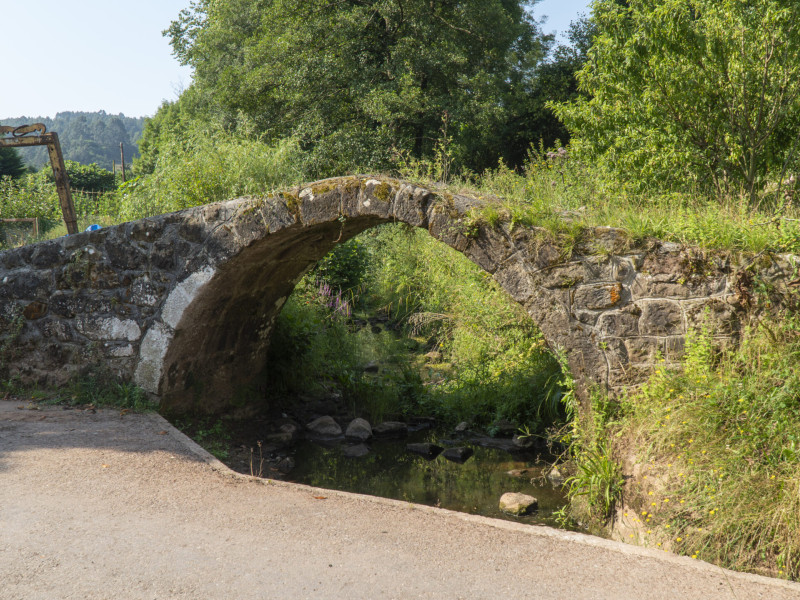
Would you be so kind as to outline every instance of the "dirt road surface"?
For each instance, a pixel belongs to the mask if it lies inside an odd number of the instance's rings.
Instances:
[[[417,599],[677,599],[800,600],[800,585],[728,571],[694,560],[578,534],[484,518],[401,502],[255,479],[234,474],[157,415],[103,410],[95,413],[51,407],[30,410],[27,403],[0,401],[0,600],[127,599]]]

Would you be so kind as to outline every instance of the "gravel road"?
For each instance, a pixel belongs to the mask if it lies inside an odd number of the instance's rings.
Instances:
[[[116,599],[414,599],[669,599],[800,599],[800,584],[735,573],[691,559],[578,534],[467,515],[401,502],[255,479],[233,473],[155,414],[126,414],[108,409],[95,412],[48,407],[30,409],[25,402],[0,401],[0,600]]]

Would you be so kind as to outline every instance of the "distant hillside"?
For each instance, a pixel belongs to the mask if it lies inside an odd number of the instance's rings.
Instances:
[[[96,163],[106,169],[112,169],[112,161],[120,162],[119,143],[124,143],[126,164],[139,154],[136,143],[142,134],[145,117],[131,118],[121,114],[115,116],[99,110],[99,112],[58,112],[54,118],[34,117],[0,118],[0,124],[14,126],[39,122],[44,123],[49,131],[55,131],[58,135],[66,159],[86,164]],[[45,147],[19,149],[26,163],[37,169],[50,164]]]

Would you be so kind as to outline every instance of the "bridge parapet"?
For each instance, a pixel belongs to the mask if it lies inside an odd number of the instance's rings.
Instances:
[[[389,178],[347,177],[321,181],[267,197],[236,199],[40,243],[0,253],[0,367],[29,384],[60,385],[88,366],[100,362],[125,380],[134,381],[172,409],[225,410],[247,400],[247,390],[264,365],[272,324],[299,278],[337,244],[379,223],[398,221],[425,229],[484,268],[535,319],[549,344],[564,351],[583,392],[591,384],[615,388],[640,382],[659,358],[674,363],[682,355],[687,331],[708,321],[721,344],[736,339],[750,302],[743,265],[684,246],[654,241],[635,247],[623,231],[611,228],[586,229],[580,243],[567,251],[544,229],[484,224],[469,214],[482,201],[429,189]],[[793,256],[762,257],[750,270],[777,286],[785,286],[795,273]]]

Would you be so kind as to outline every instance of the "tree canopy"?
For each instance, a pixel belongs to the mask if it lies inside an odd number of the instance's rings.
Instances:
[[[199,0],[186,9],[167,31],[178,60],[194,68],[193,100],[204,112],[228,128],[263,134],[271,141],[291,136],[298,137],[320,173],[343,172],[356,167],[387,164],[392,149],[417,157],[430,156],[446,122],[455,160],[472,169],[494,166],[499,156],[523,157],[527,148],[547,130],[532,119],[527,101],[535,84],[536,74],[552,43],[527,11],[536,2],[509,0],[432,1],[412,0]],[[515,121],[526,121],[530,130],[524,135],[506,135]]]
[[[110,170],[113,161],[120,162],[119,144],[124,142],[126,162],[138,156],[136,142],[141,135],[145,119],[128,117],[122,114],[117,115],[109,114],[104,111],[92,112],[80,112],[64,111],[56,114],[55,118],[22,116],[13,118],[0,118],[0,124],[15,126],[39,122],[44,123],[48,130],[57,132],[65,158],[84,164],[97,163]],[[27,164],[35,168],[49,167],[49,159],[46,148],[42,147],[22,148],[20,153]]]
[[[588,61],[578,75],[581,88],[587,95],[572,102],[558,105],[554,108],[573,134],[573,147],[599,159],[624,179],[642,185],[657,184],[664,188],[699,186],[718,191],[742,190],[754,199],[770,174],[776,178],[793,155],[800,124],[800,3],[783,0],[757,0],[751,3],[737,0],[597,0],[593,17],[597,33]]]

